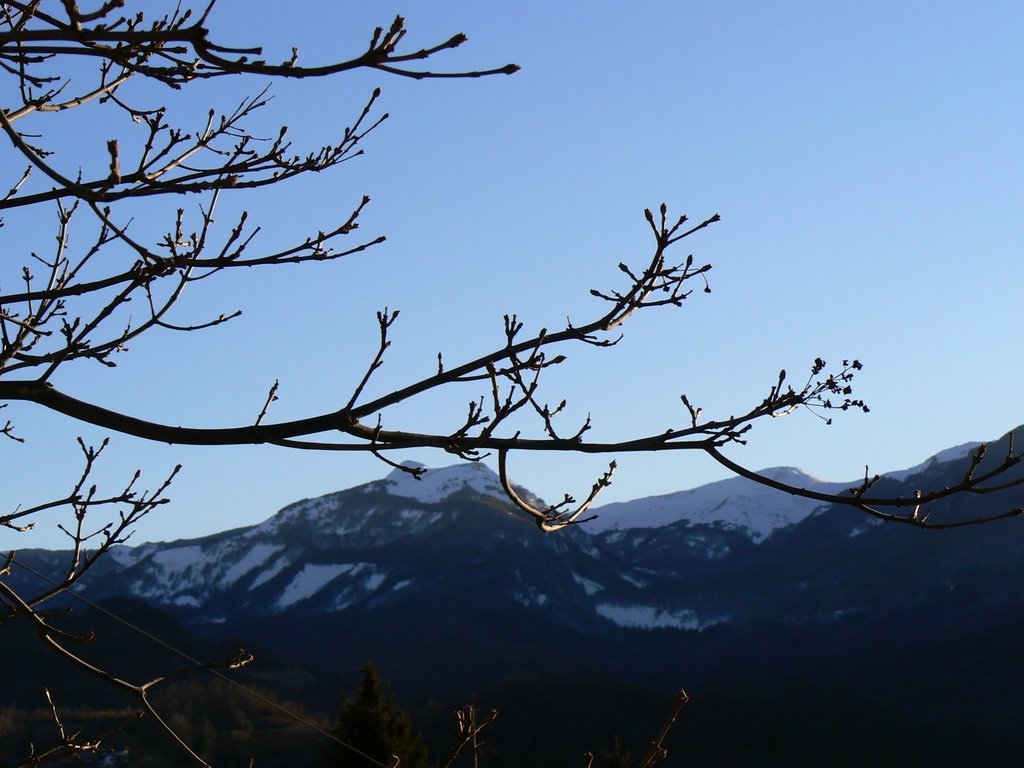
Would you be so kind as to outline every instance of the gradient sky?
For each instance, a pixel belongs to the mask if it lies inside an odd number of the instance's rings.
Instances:
[[[518,62],[521,73],[475,81],[409,81],[371,72],[273,86],[274,100],[253,124],[257,134],[288,123],[298,148],[334,140],[378,84],[389,119],[366,143],[366,155],[323,175],[223,201],[222,226],[243,206],[264,227],[255,247],[268,249],[339,221],[365,192],[373,198],[360,234],[388,234],[386,245],[336,263],[250,272],[198,285],[180,309],[183,323],[242,307],[243,318],[199,335],[152,334],[137,342],[115,370],[71,366],[54,382],[71,394],[156,420],[204,427],[251,423],[275,377],[282,382],[272,421],[332,410],[347,400],[375,350],[377,308],[401,309],[391,351],[369,390],[380,394],[431,372],[440,350],[450,366],[502,343],[502,314],[516,312],[531,330],[587,320],[602,311],[588,290],[619,286],[617,263],[645,264],[652,244],[642,210],[662,202],[697,221],[719,212],[723,221],[682,244],[677,256],[712,262],[711,295],[698,293],[680,310],[650,311],[626,324],[624,341],[612,351],[568,348],[569,362],[547,375],[547,400],[569,399],[568,423],[593,414],[592,439],[629,438],[684,423],[679,394],[721,417],[761,401],[783,367],[800,382],[815,357],[864,361],[855,392],[871,405],[871,414],[845,414],[829,427],[809,412],[761,425],[730,455],[752,467],[793,465],[831,481],[907,467],[952,444],[995,438],[1024,421],[1018,386],[1024,372],[1016,334],[1022,265],[1023,8],[1019,3],[887,2],[585,2],[299,2],[286,5],[222,0],[209,25],[225,44],[265,43],[271,60],[299,46],[303,65],[348,57],[365,48],[371,29],[401,11],[408,19],[408,50],[466,32],[469,43],[434,60],[434,69],[485,68]],[[379,478],[389,469],[370,456],[297,453],[271,447],[180,449],[115,436],[98,476],[109,488],[140,466],[147,487],[178,461],[185,465],[169,504],[140,525],[134,542],[189,537],[257,522],[287,503]],[[104,433],[21,404],[6,410],[29,443],[3,445],[5,503],[29,505],[66,492],[78,469],[76,435],[97,442]],[[670,492],[726,476],[710,459],[678,453],[624,456],[605,502]],[[515,479],[549,499],[586,492],[607,463],[601,457],[538,455],[513,458]],[[175,94],[160,89],[142,97],[177,110],[185,122],[258,91],[266,81],[238,79]],[[385,427],[451,430],[477,392],[465,389],[394,410]],[[53,514],[30,536],[0,531],[0,548],[61,545]],[[453,461],[445,454],[415,451],[394,455],[440,466]],[[151,211],[139,215],[158,238],[168,217]],[[16,227],[5,229],[7,246],[34,247]],[[104,157],[101,131],[93,157]]]

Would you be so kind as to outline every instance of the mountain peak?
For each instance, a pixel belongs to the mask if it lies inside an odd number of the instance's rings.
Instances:
[[[800,468],[789,466],[780,466],[761,470],[757,473],[772,480],[783,482],[787,482],[791,484],[810,483],[823,483],[828,482],[807,473]]]
[[[757,544],[778,529],[798,522],[811,513],[820,502],[787,495],[737,475],[688,490],[625,502],[613,503],[596,509],[599,518],[587,526],[590,533],[597,533],[609,529],[654,528],[684,521],[689,525],[722,525],[743,530]],[[838,493],[849,487],[851,483],[833,483],[820,480],[795,467],[775,467],[761,470],[758,474],[786,484],[826,493]]]
[[[506,498],[497,474],[482,462],[470,462],[432,469],[418,462],[406,461],[402,466],[423,471],[418,478],[410,472],[396,468],[383,481],[385,490],[391,495],[415,499],[423,503],[437,503],[467,488],[478,495],[489,495],[504,499]]]

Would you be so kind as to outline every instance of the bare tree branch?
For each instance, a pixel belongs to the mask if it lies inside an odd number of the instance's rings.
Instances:
[[[666,758],[668,753],[663,744],[684,706],[689,703],[690,699],[687,693],[681,689],[676,695],[672,708],[664,724],[637,768],[648,768]]]
[[[386,308],[377,314],[378,343],[365,368],[355,368],[354,387],[329,408],[294,420],[267,422],[270,405],[279,397],[276,380],[254,422],[219,429],[191,423],[166,424],[122,409],[115,389],[100,403],[77,397],[75,372],[88,363],[112,367],[134,341],[156,329],[195,334],[241,314],[210,278],[236,270],[333,261],[362,253],[385,241],[383,235],[354,236],[370,197],[362,196],[322,230],[296,235],[286,245],[260,250],[260,228],[242,211],[222,229],[214,218],[222,196],[332,171],[361,156],[369,138],[389,117],[379,109],[380,88],[356,103],[351,116],[324,145],[297,150],[285,125],[258,136],[251,127],[271,103],[267,88],[206,113],[195,128],[185,128],[173,118],[165,96],[201,80],[251,76],[272,80],[318,78],[364,69],[415,80],[482,77],[515,72],[519,67],[436,69],[434,62],[467,41],[462,33],[418,48],[405,46],[407,30],[402,16],[372,31],[365,46],[338,60],[306,66],[295,49],[284,61],[267,61],[260,47],[223,45],[210,30],[216,1],[150,15],[123,12],[121,0],[97,0],[90,11],[72,0],[9,0],[0,6],[0,78],[8,82],[0,103],[0,137],[10,147],[0,211],[52,205],[55,218],[41,245],[9,243],[0,293],[0,408],[21,401],[121,435],[179,445],[265,444],[294,449],[368,453],[417,477],[424,471],[392,460],[392,451],[426,447],[475,461],[496,450],[501,481],[510,500],[544,532],[579,524],[612,477],[614,460],[580,503],[568,494],[554,506],[534,503],[513,487],[506,470],[510,455],[529,451],[617,454],[656,451],[702,451],[736,474],[786,493],[849,506],[884,520],[930,529],[982,524],[1024,514],[1016,502],[1004,513],[970,519],[930,521],[931,506],[954,497],[1018,489],[1024,479],[1015,469],[1024,457],[1010,445],[1003,460],[983,463],[984,449],[974,454],[962,480],[950,488],[919,490],[911,496],[884,497],[875,476],[839,495],[808,491],[761,476],[725,455],[746,442],[755,424],[805,410],[828,422],[836,411],[867,411],[852,389],[861,362],[849,359],[831,367],[818,357],[795,383],[783,370],[764,386],[766,394],[727,416],[709,417],[685,395],[661,431],[590,442],[591,416],[565,429],[558,421],[569,400],[548,390],[547,369],[565,364],[574,349],[618,345],[627,322],[638,312],[681,308],[698,293],[709,293],[710,264],[675,256],[679,244],[719,221],[718,213],[697,222],[669,214],[667,204],[643,213],[653,240],[642,257],[619,264],[618,285],[590,288],[596,307],[585,321],[531,331],[517,315],[505,315],[493,343],[466,360],[421,371],[388,391],[374,392],[400,313]],[[138,490],[138,471],[117,492],[101,492],[91,479],[106,442],[95,448],[79,440],[84,467],[65,495],[0,513],[0,527],[19,532],[58,512],[71,548],[63,575],[36,595],[19,594],[8,580],[13,554],[0,571],[0,623],[23,615],[52,652],[133,698],[189,759],[206,764],[153,710],[146,693],[175,672],[138,685],[91,665],[69,648],[77,639],[52,624],[52,600],[78,581],[146,515],[164,504],[176,467],[154,491]],[[396,410],[430,403],[430,395],[458,387],[469,390],[464,412],[437,416],[426,431],[405,430]],[[89,116],[91,110],[112,117],[111,129],[95,146],[62,144],[52,128],[54,115]],[[60,755],[75,756],[99,743],[66,732],[51,700]],[[194,317],[184,316],[184,291],[211,291],[213,306]],[[167,218],[155,234],[137,222],[137,208],[150,200]],[[642,765],[647,768],[663,756],[662,740],[686,700],[684,693]],[[494,718],[478,723],[473,712],[459,721],[461,743],[452,756]],[[0,433],[15,442],[23,439],[8,420]]]

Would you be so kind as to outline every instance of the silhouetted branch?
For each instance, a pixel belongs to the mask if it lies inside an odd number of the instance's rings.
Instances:
[[[690,699],[687,693],[681,689],[676,695],[672,708],[664,724],[637,768],[648,768],[667,757],[668,753],[663,744],[684,706],[688,703]]]
[[[443,763],[442,768],[451,768],[463,748],[469,744],[473,745],[474,755],[479,746],[478,738],[480,733],[498,717],[498,709],[491,709],[486,718],[481,721],[477,721],[477,710],[474,704],[455,711],[455,715],[458,732],[458,739],[450,751],[447,760]]]
[[[573,524],[585,522],[594,518],[579,519],[581,515],[587,511],[603,489],[611,484],[611,479],[616,467],[616,462],[611,462],[608,470],[593,486],[587,498],[574,509],[566,509],[576,502],[573,497],[567,494],[561,503],[549,506],[545,509],[538,509],[527,501],[517,492],[509,479],[507,471],[507,448],[498,451],[499,475],[504,491],[517,507],[535,519],[536,524],[542,531],[552,532]]]
[[[72,652],[55,638],[59,632],[52,627],[8,585],[0,579],[0,593],[7,602],[13,606],[16,613],[27,618],[44,644],[56,654],[93,677],[113,687],[130,694],[145,712],[184,754],[200,765],[209,768],[208,764],[188,746],[168,724],[164,721],[153,707],[148,698],[149,689],[161,680],[159,679],[143,685],[132,684],[101,668],[94,665]]]
[[[99,734],[86,737],[79,731],[71,733],[65,728],[49,690],[44,687],[43,692],[48,704],[53,722],[59,738],[58,744],[42,752],[37,753],[34,745],[30,746],[29,755],[21,762],[15,768],[32,768],[66,758],[80,759],[89,753],[109,753],[115,751],[102,745],[111,737],[121,731],[144,715],[144,711],[138,711],[119,723]]]

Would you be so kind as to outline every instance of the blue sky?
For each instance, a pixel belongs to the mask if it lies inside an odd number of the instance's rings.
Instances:
[[[432,371],[439,350],[451,365],[501,343],[502,314],[516,311],[531,329],[585,320],[601,310],[588,290],[616,286],[618,263],[644,264],[652,246],[642,210],[662,203],[697,220],[719,212],[723,221],[681,245],[711,264],[711,295],[697,294],[680,310],[653,311],[626,324],[624,341],[615,350],[569,349],[570,361],[547,377],[547,399],[569,398],[568,421],[593,414],[595,440],[646,434],[684,422],[678,396],[684,392],[708,413],[727,415],[761,401],[782,367],[799,379],[814,358],[858,358],[866,364],[856,387],[872,413],[846,415],[828,427],[807,412],[756,427],[747,446],[729,454],[755,468],[791,464],[833,481],[909,466],[952,444],[994,438],[1024,421],[1017,385],[1023,369],[1014,332],[1022,277],[1022,33],[1024,10],[1017,3],[901,3],[571,2],[293,3],[285,14],[242,1],[220,3],[210,25],[226,44],[266,43],[268,58],[282,58],[296,44],[306,65],[351,55],[365,46],[371,29],[401,11],[408,19],[410,50],[465,31],[470,42],[433,62],[436,69],[485,68],[516,61],[521,73],[475,81],[413,82],[373,73],[273,85],[274,100],[253,127],[288,124],[298,146],[333,141],[377,84],[390,119],[368,140],[365,156],[319,177],[224,201],[222,222],[244,206],[264,227],[256,246],[268,248],[337,222],[364,193],[374,198],[360,232],[389,235],[386,245],[338,263],[249,273],[199,287],[182,305],[182,321],[242,307],[242,319],[199,335],[153,334],[133,346],[113,371],[76,368],[55,382],[69,393],[166,422],[216,426],[251,422],[276,377],[282,396],[269,417],[283,419],[334,409],[349,396],[376,344],[375,311],[385,306],[402,310],[390,353],[370,390],[384,392]],[[136,540],[188,537],[260,521],[288,502],[380,478],[389,468],[369,456],[297,454],[269,447],[180,449],[115,436],[100,475],[112,484],[140,466],[150,485],[179,460],[185,466],[168,505],[141,525]],[[8,409],[29,444],[3,446],[7,504],[30,504],[63,491],[77,472],[75,436],[101,440],[102,433],[22,405]],[[624,456],[606,502],[680,490],[725,476],[709,459],[676,454]],[[514,458],[514,477],[548,499],[585,491],[605,467],[603,458],[545,455]],[[453,429],[476,392],[467,389],[394,410],[386,426]],[[182,95],[155,92],[188,122],[212,105],[237,101],[265,85],[259,79],[202,86]],[[0,531],[0,547],[59,544],[54,515],[29,537]],[[447,455],[413,451],[403,457],[438,465],[452,463]],[[161,222],[160,211],[139,212],[141,222]]]

